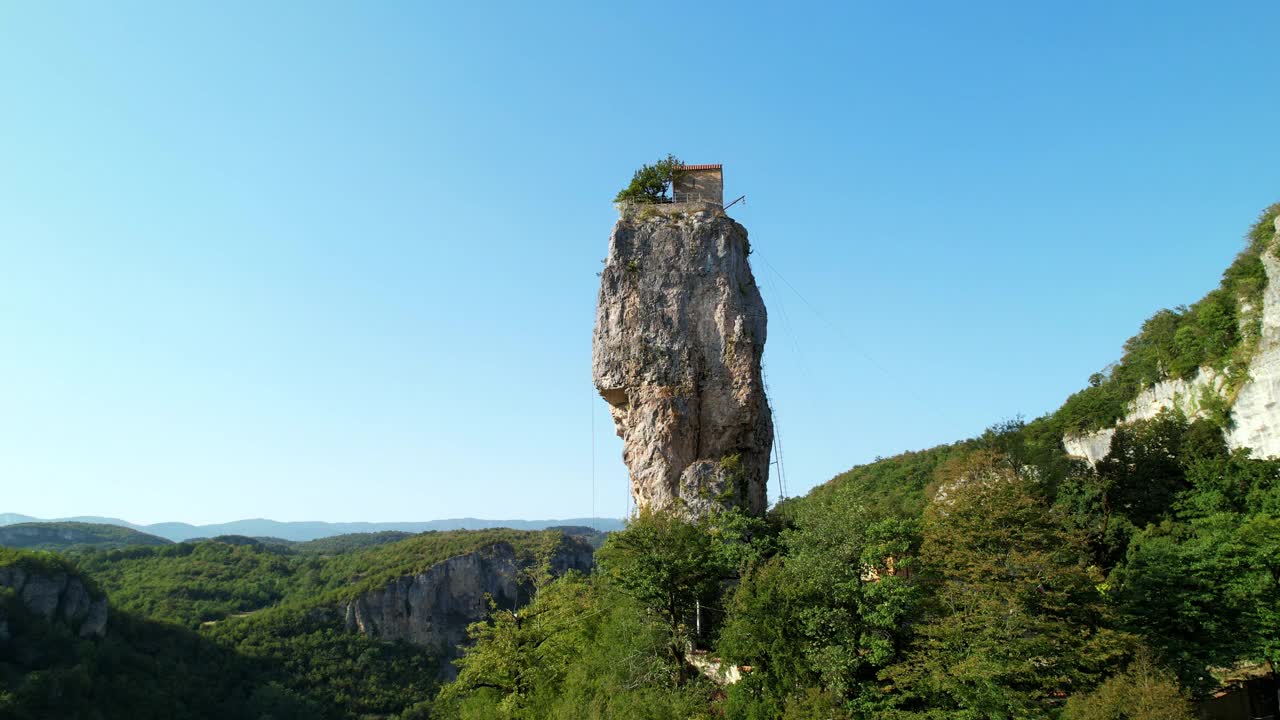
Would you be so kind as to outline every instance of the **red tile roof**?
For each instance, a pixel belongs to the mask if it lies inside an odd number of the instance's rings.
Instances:
[[[707,170],[722,170],[722,164],[700,164],[692,165],[686,164],[680,166],[680,169],[688,171]]]

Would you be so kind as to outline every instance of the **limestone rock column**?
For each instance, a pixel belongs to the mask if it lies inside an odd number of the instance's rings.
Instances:
[[[596,388],[609,404],[617,432],[624,442],[623,458],[629,470],[633,497],[638,508],[673,509],[693,518],[721,507],[737,507],[759,515],[767,508],[767,478],[774,431],[760,366],[767,328],[766,311],[747,259],[750,251],[746,229],[712,205],[667,205],[626,209],[613,229],[601,282],[593,339],[593,374]]]

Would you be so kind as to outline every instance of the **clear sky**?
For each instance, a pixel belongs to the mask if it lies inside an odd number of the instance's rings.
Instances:
[[[14,2],[0,4],[0,512],[210,522],[260,516],[284,520],[421,520],[454,516],[546,518],[592,515],[592,432],[595,440],[595,514],[618,517],[627,511],[626,474],[607,410],[590,385],[590,341],[599,266],[615,216],[610,200],[638,165],[672,152],[690,162],[724,162],[727,195],[749,197],[731,213],[751,231],[755,271],[771,315],[766,369],[793,496],[871,458],[967,437],[1006,417],[1047,413],[1117,355],[1122,344],[1155,309],[1193,301],[1215,285],[1259,210],[1279,198],[1280,4],[1273,2],[869,3],[307,3]]]

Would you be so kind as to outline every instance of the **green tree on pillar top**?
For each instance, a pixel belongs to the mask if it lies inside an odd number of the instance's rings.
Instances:
[[[614,202],[656,203],[670,201],[668,193],[683,163],[673,155],[669,154],[665,159],[661,159],[652,165],[646,164],[635,172],[629,185],[617,193]]]

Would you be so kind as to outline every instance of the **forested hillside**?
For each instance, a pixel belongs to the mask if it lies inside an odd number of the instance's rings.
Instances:
[[[575,709],[590,708],[582,717],[883,718],[1192,718],[1193,703],[1233,680],[1267,673],[1276,658],[1280,579],[1280,463],[1226,453],[1216,428],[1171,414],[1121,431],[1114,456],[1095,471],[1039,444],[1037,424],[1006,423],[973,440],[861,467],[808,497],[785,503],[764,523],[729,514],[699,526],[657,516],[638,518],[627,531],[611,536],[599,557],[604,571],[589,579],[559,579],[536,598],[523,624],[503,614],[473,632],[479,643],[462,662],[462,673],[436,704],[440,717],[573,717]],[[686,661],[712,656],[744,669],[741,681],[723,686],[696,674]]]
[[[69,624],[32,614],[13,591],[0,590],[0,717],[601,719],[870,720],[1021,718],[1056,720],[1239,718],[1275,713],[1274,666],[1280,659],[1280,463],[1227,448],[1230,405],[1191,418],[1175,409],[1115,426],[1109,453],[1094,465],[1065,454],[1063,434],[1115,424],[1136,392],[1153,382],[1213,366],[1230,378],[1254,350],[1250,315],[1237,312],[1257,300],[1260,254],[1274,251],[1274,206],[1265,212],[1219,290],[1193,306],[1157,313],[1125,347],[1122,360],[1049,416],[1001,421],[975,438],[858,466],[760,518],[725,510],[697,522],[646,512],[603,541],[595,573],[551,572],[556,552],[600,540],[585,529],[359,535],[295,544],[232,537],[173,545],[89,550],[63,555],[1,551],[0,561],[84,576],[109,596],[112,613],[105,638],[80,638]],[[354,630],[351,601],[465,554],[503,546],[521,569],[522,607],[497,604],[467,631],[473,643],[457,663],[457,679],[441,684],[439,658],[414,645]],[[1214,699],[1249,678],[1262,678],[1263,692]]]
[[[0,586],[0,718],[324,718],[391,717],[430,700],[438,687],[438,657],[407,642],[380,640],[348,629],[341,611],[343,601],[389,580],[423,570],[444,559],[502,544],[513,546],[526,573],[521,583],[546,582],[551,554],[567,541],[562,533],[488,530],[425,533],[400,539],[384,535],[338,539],[302,550],[235,537],[157,547],[136,547],[62,555],[0,549],[0,566],[40,567],[51,577],[72,573],[84,577],[112,600],[105,638],[81,639],[70,625],[32,613],[13,591]]]
[[[23,523],[0,526],[0,546],[37,550],[110,549],[138,545],[156,546],[170,544],[169,540],[120,526],[77,522],[41,522],[37,523]]]

